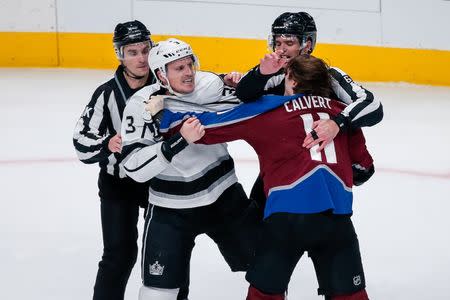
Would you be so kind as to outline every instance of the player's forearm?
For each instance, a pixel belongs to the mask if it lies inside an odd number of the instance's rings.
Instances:
[[[166,169],[170,162],[165,159],[160,150],[162,144],[160,143],[153,145],[144,147],[130,153],[126,159],[124,164],[124,168],[127,175],[134,180],[138,182],[146,182],[160,173],[165,169]]]
[[[257,66],[251,70],[244,76],[240,80],[236,88],[236,96],[244,102],[250,102],[264,95],[265,87],[268,81],[272,75],[262,75],[259,71]]]
[[[151,145],[142,147],[138,146],[133,150],[133,145],[124,146],[124,152],[126,152],[124,167],[127,175],[138,182],[146,182],[159,174],[169,166],[174,156],[181,152],[188,144],[180,134],[177,134],[163,142],[161,142]]]
[[[351,162],[353,164],[358,164],[365,168],[369,168],[373,163],[373,159],[367,148],[365,138],[363,133],[361,129],[357,129],[349,133],[348,146]]]

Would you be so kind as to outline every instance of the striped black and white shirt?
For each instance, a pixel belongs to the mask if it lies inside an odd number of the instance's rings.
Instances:
[[[116,133],[120,132],[123,113],[125,107],[128,100],[138,89],[131,89],[126,81],[123,72],[123,66],[119,66],[117,69],[113,78],[99,86],[95,91],[90,101],[83,112],[75,127],[73,138],[73,142],[78,158],[84,163],[90,164],[99,163],[101,169],[114,176],[122,178],[126,177],[122,164],[122,158],[120,153],[111,153],[108,148],[108,142]],[[149,78],[146,84],[148,85],[154,83],[154,77],[150,74]]]
[[[333,119],[343,131],[350,128],[357,128],[375,125],[381,121],[383,117],[383,108],[381,103],[372,93],[353,81],[351,77],[341,70],[330,66],[329,71],[332,81],[331,83],[334,94],[330,97],[341,101],[348,105],[340,114],[333,118]],[[282,69],[275,74],[263,75],[259,72],[259,65],[249,71],[240,81],[236,89],[236,96],[244,102],[249,102],[267,94],[284,95],[284,70]]]

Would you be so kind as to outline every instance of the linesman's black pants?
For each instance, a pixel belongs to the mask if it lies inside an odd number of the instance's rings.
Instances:
[[[101,202],[101,219],[103,239],[103,254],[100,262],[95,284],[93,300],[123,300],[127,282],[133,267],[136,261],[138,248],[137,243],[138,233],[137,226],[139,214],[139,206],[145,206],[148,198],[148,189],[146,185],[136,183],[130,179],[120,179],[101,171],[99,177],[98,185]]]

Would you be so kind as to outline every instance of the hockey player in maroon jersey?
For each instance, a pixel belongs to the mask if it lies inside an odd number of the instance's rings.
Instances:
[[[317,28],[313,17],[305,12],[285,12],[277,17],[272,24],[268,43],[273,52],[264,56],[258,65],[247,72],[238,83],[236,89],[236,96],[244,102],[251,102],[265,94],[284,95],[284,78],[286,62],[300,54],[311,54],[315,48],[317,37]],[[321,149],[331,142],[339,131],[375,125],[383,119],[383,108],[381,102],[369,91],[354,81],[347,73],[336,67],[329,67],[328,71],[331,76],[332,98],[348,104],[344,111],[328,120],[318,120],[313,123],[313,131],[307,135],[302,146],[310,148],[321,142]],[[263,184],[259,176],[255,182],[250,195],[252,199],[264,207],[265,199],[262,188]],[[354,165],[353,171],[363,177],[371,176],[371,170],[366,170]]]
[[[369,170],[374,164],[365,146],[365,139],[360,129],[349,132],[342,132],[322,150],[318,152],[319,144],[309,149],[302,147],[303,140],[312,129],[313,121],[328,119],[337,115],[346,107],[342,103],[328,98],[331,92],[329,72],[324,62],[314,57],[301,55],[291,60],[286,69],[285,93],[291,97],[265,96],[255,102],[240,105],[228,111],[200,113],[175,113],[165,109],[161,117],[160,131],[165,133],[179,130],[180,121],[194,115],[181,127],[184,132],[190,131],[202,143],[211,144],[243,139],[253,147],[258,155],[267,201],[264,214],[263,237],[254,261],[246,276],[250,284],[247,300],[283,300],[293,269],[306,250],[313,261],[319,284],[318,292],[327,299],[338,300],[367,300],[364,275],[357,237],[351,220],[352,208],[352,164],[358,164]]]
[[[259,64],[242,77],[236,87],[236,96],[244,102],[251,102],[265,94],[284,95],[285,66],[292,58],[300,54],[310,55],[315,49],[317,37],[317,28],[313,17],[305,12],[285,12],[277,17],[272,24],[268,43],[273,52],[264,56]],[[310,147],[323,141],[322,148],[335,137],[338,132],[351,128],[357,128],[375,125],[383,119],[383,108],[380,101],[369,91],[357,83],[347,74],[338,68],[329,66],[328,71],[331,77],[332,98],[348,104],[345,110],[330,120],[322,120],[314,125],[319,139],[314,140],[310,134],[305,141],[304,146]]]

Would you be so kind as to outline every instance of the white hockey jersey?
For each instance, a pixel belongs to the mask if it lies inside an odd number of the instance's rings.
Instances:
[[[189,208],[207,205],[215,202],[224,191],[237,181],[234,168],[234,163],[228,152],[226,144],[208,145],[191,144],[173,157],[169,162],[161,151],[162,142],[155,142],[152,133],[145,124],[144,118],[146,114],[144,101],[148,100],[151,95],[161,93],[162,88],[157,83],[142,89],[131,98],[124,111],[121,131],[122,137],[125,170],[128,176],[139,182],[149,182],[149,202],[155,205],[172,208]],[[197,71],[195,78],[196,87],[193,93],[180,96],[173,96],[171,100],[166,99],[165,107],[173,111],[185,112],[194,110],[203,111],[208,110],[212,111],[222,110],[228,106],[222,79],[214,73]]]

